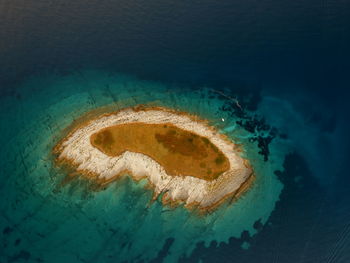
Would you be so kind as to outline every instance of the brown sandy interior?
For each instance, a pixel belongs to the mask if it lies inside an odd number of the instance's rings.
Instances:
[[[92,145],[104,153],[110,156],[117,156],[126,151],[142,153],[148,156],[160,164],[165,170],[167,174],[175,176],[184,175],[191,176],[206,180],[214,180],[224,172],[230,169],[230,165],[226,156],[207,138],[179,128],[170,123],[162,124],[150,124],[139,122],[136,123],[122,124],[105,128],[92,135],[90,139]]]

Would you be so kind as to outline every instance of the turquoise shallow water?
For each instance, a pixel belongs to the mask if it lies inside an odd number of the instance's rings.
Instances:
[[[303,1],[207,0],[201,1],[77,0],[1,0],[0,5],[0,255],[0,262],[123,262],[157,262],[168,261],[193,262],[304,263],[309,262],[350,263],[350,179],[348,169],[350,128],[349,124],[350,14],[349,1],[340,0],[326,1],[313,0]],[[86,112],[104,105],[112,105],[116,108],[150,101],[162,105],[186,110],[211,120],[213,125],[246,147],[243,155],[250,158],[259,176],[253,188],[231,207],[223,207],[205,219],[196,217],[181,208],[169,211],[157,202],[150,204],[151,191],[144,189],[145,180],[137,184],[127,178],[99,192],[91,191],[85,181],[76,181],[64,187],[57,187],[65,174],[52,167],[51,148],[62,135],[62,130]],[[236,97],[249,118],[236,107]],[[86,67],[105,71],[85,71]],[[120,72],[138,77],[123,76]]]
[[[265,161],[254,138],[268,136],[270,132],[257,129],[250,131],[237,124],[242,119],[223,106],[231,102],[237,103],[236,99],[217,92],[209,87],[203,87],[196,89],[140,80],[113,72],[85,70],[64,75],[36,75],[22,83],[20,91],[17,96],[1,98],[1,143],[3,147],[1,154],[1,191],[4,197],[0,202],[0,208],[3,214],[0,224],[4,226],[3,235],[7,243],[17,244],[3,248],[0,259],[54,262],[107,262],[164,260],[166,262],[174,262],[185,255],[190,255],[198,241],[204,241],[207,247],[212,241],[227,242],[232,237],[240,237],[245,230],[251,236],[257,234],[255,222],[266,223],[278,200],[283,187],[274,172],[283,170],[284,159],[290,148],[287,140],[277,137],[269,144],[269,162]],[[144,103],[148,103],[190,112],[208,120],[222,132],[243,146],[242,156],[250,160],[256,174],[256,180],[249,191],[233,204],[224,204],[212,214],[201,217],[181,207],[174,209],[163,207],[159,200],[151,203],[152,191],[146,188],[147,180],[135,183],[127,176],[121,180],[110,184],[106,189],[99,191],[92,191],[84,180],[77,180],[63,187],[59,185],[65,173],[54,167],[51,151],[56,142],[62,137],[62,131],[76,119],[91,110],[104,106],[110,106],[116,109]],[[249,248],[249,242],[244,242],[240,249],[245,250]],[[246,110],[248,116],[253,113]]]

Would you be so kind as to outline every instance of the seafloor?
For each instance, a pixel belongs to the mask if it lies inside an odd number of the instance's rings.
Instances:
[[[34,76],[22,84],[21,92],[16,96],[1,98],[1,165],[1,190],[4,196],[0,201],[2,231],[5,244],[0,258],[9,260],[28,259],[49,262],[85,262],[130,261],[159,259],[171,262],[190,255],[198,242],[229,242],[230,237],[240,238],[243,232],[252,237],[258,232],[257,224],[265,225],[279,198],[283,187],[275,172],[283,173],[283,162],[290,149],[288,139],[275,128],[266,123],[262,117],[255,114],[256,98],[249,93],[236,95],[205,87],[197,89],[144,81],[111,72],[93,71],[80,71],[63,76],[59,75]],[[174,209],[164,206],[158,201],[151,203],[152,191],[145,188],[146,180],[136,183],[128,177],[113,183],[104,189],[95,192],[85,180],[77,180],[65,185],[61,184],[66,172],[54,166],[52,148],[62,138],[64,129],[85,113],[102,106],[111,106],[118,109],[139,104],[163,106],[195,114],[206,119],[235,142],[242,145],[242,156],[250,160],[257,178],[250,190],[232,204],[227,203],[209,215],[199,216],[182,207]],[[245,241],[240,245],[242,249],[247,249],[251,243]]]

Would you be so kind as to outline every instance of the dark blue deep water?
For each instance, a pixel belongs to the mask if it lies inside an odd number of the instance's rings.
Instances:
[[[0,262],[213,262],[282,262],[350,262],[350,181],[349,164],[350,34],[350,2],[345,0],[224,0],[220,1],[102,0],[81,1],[55,0],[0,0],[0,166]],[[117,216],[119,210],[112,213],[108,209],[95,211],[91,203],[104,198],[114,207],[128,199],[131,209],[143,209],[148,195],[128,181],[125,187],[139,198],[110,200],[107,194],[91,196],[77,193],[87,191],[81,186],[72,187],[66,197],[58,197],[55,179],[45,185],[46,179],[54,174],[50,169],[52,157],[37,158],[38,154],[52,148],[60,131],[86,111],[113,101],[126,89],[132,89],[134,95],[147,91],[147,99],[162,100],[160,95],[152,88],[153,82],[163,86],[176,97],[187,96],[191,99],[206,88],[237,98],[250,113],[249,118],[228,102],[221,110],[243,120],[235,124],[249,132],[272,131],[271,135],[250,142],[259,148],[262,163],[269,163],[269,144],[275,140],[286,140],[292,150],[282,156],[284,166],[273,173],[284,186],[272,212],[266,220],[254,218],[255,233],[246,229],[220,240],[200,237],[191,243],[192,249],[182,252],[179,239],[172,234],[180,224],[159,236],[150,238],[151,234],[135,236],[131,234],[135,229],[123,228],[121,223],[137,219],[136,214],[120,216],[114,229],[112,221],[101,217]],[[116,87],[105,75],[134,77],[139,82],[126,82]],[[153,251],[147,255],[136,243],[136,238],[145,238],[148,243],[163,241],[146,248]],[[157,211],[163,209],[157,204],[151,208],[154,222],[158,222]],[[78,234],[96,227],[96,233],[79,239]],[[51,138],[36,130],[40,125],[50,132]],[[145,95],[140,96],[135,102],[145,102]],[[68,219],[70,226],[60,229],[60,224],[66,224]],[[79,208],[84,217],[74,216]],[[85,103],[79,94],[86,94],[87,98]],[[143,222],[143,214],[139,213],[139,221]],[[192,228],[183,227],[184,234]],[[85,240],[95,240],[95,246]],[[196,111],[193,104],[187,109]],[[187,217],[180,212],[175,215]]]

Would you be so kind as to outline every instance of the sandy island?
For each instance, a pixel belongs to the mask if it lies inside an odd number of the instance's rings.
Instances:
[[[253,173],[248,161],[239,156],[239,150],[227,137],[219,133],[216,129],[197,117],[186,113],[159,107],[139,107],[127,108],[114,113],[104,114],[84,122],[73,128],[66,137],[57,144],[53,151],[57,156],[56,160],[58,164],[67,164],[77,172],[101,184],[109,183],[124,174],[129,174],[135,180],[146,178],[154,190],[154,199],[163,193],[162,200],[163,204],[177,205],[183,203],[189,208],[197,208],[201,211],[211,211],[228,198],[235,199],[248,188],[253,179]]]

